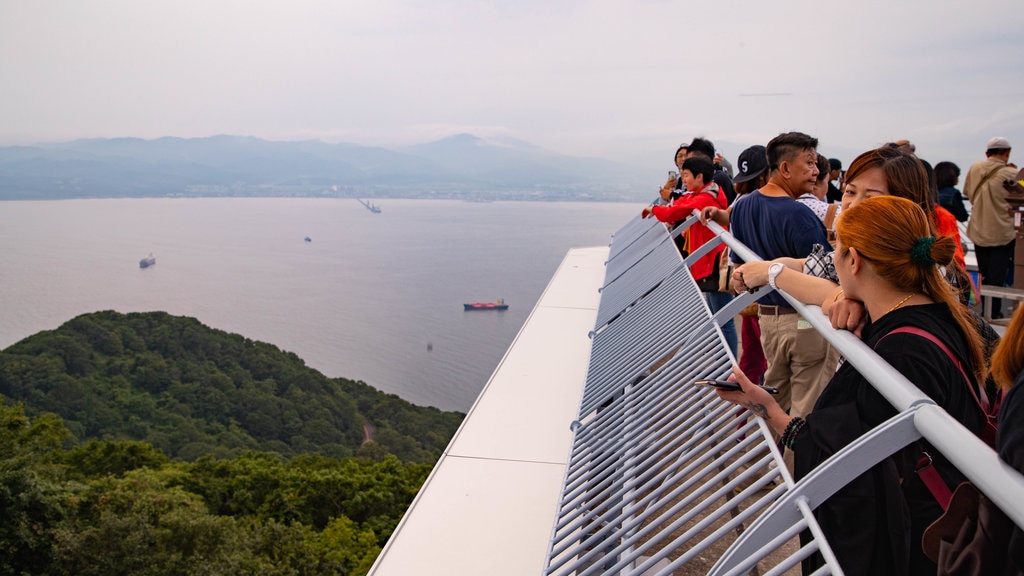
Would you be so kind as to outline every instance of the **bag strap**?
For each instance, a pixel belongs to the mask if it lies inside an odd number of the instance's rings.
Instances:
[[[835,248],[836,240],[836,231],[834,227],[834,222],[836,214],[840,205],[838,204],[832,203],[827,206],[824,222],[828,242]]]
[[[974,190],[975,194],[980,191],[987,181],[1000,172],[1002,168],[997,168],[991,172],[984,177],[979,183]]]
[[[881,338],[898,333],[910,333],[928,339],[947,355],[956,367],[966,382],[968,389],[977,405],[987,417],[990,415],[991,404],[983,387],[979,386],[977,392],[971,382],[960,361],[941,340],[937,338],[934,334],[919,328],[911,326],[905,326],[894,329]]]
[[[915,472],[944,511],[948,509],[949,503],[952,497],[952,493],[946,483],[933,465],[933,461],[929,453],[923,450],[915,468]]]
[[[837,210],[840,205],[834,203],[830,203],[827,208],[824,220],[825,229],[831,231]]]
[[[720,259],[718,263],[719,280],[718,291],[721,292],[731,292],[731,272],[733,266],[730,260],[730,250],[727,244],[724,249],[719,254]]]
[[[993,426],[992,417],[989,411],[990,404],[983,388],[979,386],[980,396],[975,391],[971,381],[958,358],[951,352],[944,342],[928,331],[912,326],[904,326],[895,329],[884,335],[879,341],[890,335],[898,333],[909,333],[925,338],[934,344],[947,355],[961,374],[976,404],[982,411],[986,419],[986,426]],[[947,510],[952,496],[952,492],[933,465],[932,457],[926,452],[922,452],[915,468],[915,472],[943,510]],[[982,436],[987,443],[994,443],[994,434],[991,439]],[[982,434],[989,433],[986,429]]]

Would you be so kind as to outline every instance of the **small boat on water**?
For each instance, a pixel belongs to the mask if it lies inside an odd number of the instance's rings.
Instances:
[[[464,303],[464,311],[479,310],[507,310],[510,306],[505,303],[503,298],[495,302],[486,302]]]
[[[156,261],[155,257],[153,253],[149,253],[149,255],[139,261],[140,268],[144,269],[154,265]]]
[[[305,242],[312,242],[312,241],[311,237],[307,236],[304,239]]]

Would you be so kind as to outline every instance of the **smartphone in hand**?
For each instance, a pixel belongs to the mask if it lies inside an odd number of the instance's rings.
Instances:
[[[740,391],[741,387],[738,382],[722,380],[708,379],[694,381],[694,385],[701,387],[711,387],[729,391]]]
[[[702,379],[694,382],[694,385],[701,387],[710,387],[730,391],[740,391],[742,388],[738,382],[712,379]],[[777,388],[766,386],[760,386],[761,388],[774,395],[779,393]]]

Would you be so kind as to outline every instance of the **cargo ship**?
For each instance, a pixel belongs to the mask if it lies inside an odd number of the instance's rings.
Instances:
[[[139,263],[140,268],[146,268],[155,264],[156,259],[152,252],[148,256],[140,260]]]
[[[495,302],[486,302],[464,303],[464,311],[477,310],[508,310],[509,305],[504,302],[504,299],[500,299]]]
[[[372,201],[364,201],[358,198],[356,198],[363,206],[373,213],[381,213],[381,208],[373,203]]]

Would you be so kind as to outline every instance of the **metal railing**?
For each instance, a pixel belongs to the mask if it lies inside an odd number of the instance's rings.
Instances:
[[[1011,517],[1018,526],[1024,525],[1024,477],[1000,461],[994,452],[849,332],[834,330],[817,307],[805,306],[782,292],[795,309],[857,368],[898,411],[897,415],[833,456],[799,482],[794,482],[766,424],[692,383],[697,379],[726,377],[736,360],[722,337],[721,326],[769,289],[739,296],[713,316],[688,270],[691,262],[723,242],[746,262],[761,259],[719,226],[709,223],[717,237],[683,261],[671,239],[696,221],[696,213],[671,233],[658,221],[635,218],[613,236],[592,343],[590,363],[577,420],[572,423],[573,443],[544,571],[546,575],[632,574],[648,576],[678,574],[780,574],[797,569],[801,560],[818,551],[826,561],[817,574],[843,574],[813,516],[813,510],[844,485],[901,448],[923,436]],[[802,546],[797,535],[809,532]]]

